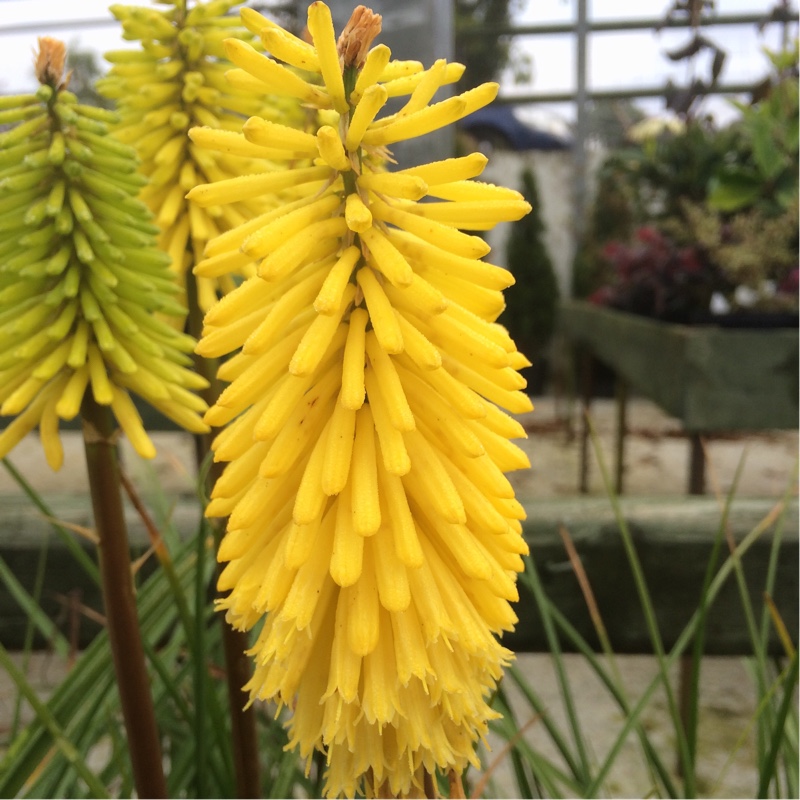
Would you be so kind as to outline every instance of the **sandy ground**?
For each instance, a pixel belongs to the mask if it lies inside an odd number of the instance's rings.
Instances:
[[[752,680],[743,659],[707,658],[704,663],[699,751],[700,797],[753,797],[756,790],[752,736],[745,733],[755,706]],[[530,434],[525,444],[531,459],[531,470],[513,476],[522,500],[576,495],[579,469],[579,406],[544,398],[536,402],[536,410],[522,419]],[[742,496],[777,497],[793,482],[798,450],[798,431],[768,431],[756,435],[720,437],[707,441],[709,490],[728,491],[740,461],[744,459],[738,491]],[[630,404],[626,453],[626,486],[628,494],[679,495],[686,491],[689,447],[677,423],[646,401],[636,400]],[[568,673],[591,759],[599,763],[613,743],[622,725],[620,713],[580,656],[568,656]],[[124,444],[124,464],[144,494],[193,492],[193,447],[185,435],[166,433],[154,435],[160,456],[145,465]],[[86,492],[86,478],[81,442],[78,434],[65,434],[66,464],[58,474],[47,469],[35,436],[23,442],[13,453],[12,463],[43,493]],[[647,797],[650,783],[634,738],[630,736],[605,786],[607,797]],[[524,675],[541,695],[548,710],[556,720],[564,720],[563,705],[549,655],[523,654],[518,661]],[[675,738],[667,717],[664,694],[657,695],[644,712],[643,723],[668,765],[674,764]],[[630,655],[617,661],[630,697],[636,699],[656,672],[655,659]],[[596,401],[592,411],[602,455],[611,468],[614,420],[612,401]],[[66,667],[50,654],[39,654],[28,671],[35,685],[46,693],[56,683]],[[494,752],[486,757],[486,763],[499,759],[490,796],[516,797],[510,766],[495,741]],[[13,708],[13,691],[5,675],[0,672],[0,738]],[[553,749],[541,722],[533,721],[524,735],[541,754],[552,755]],[[19,492],[10,475],[0,469],[0,498]],[[604,493],[594,455],[590,470],[590,493]],[[520,725],[528,722],[532,712],[512,690]]]

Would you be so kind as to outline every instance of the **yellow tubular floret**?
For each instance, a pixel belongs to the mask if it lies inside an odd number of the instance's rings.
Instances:
[[[276,192],[308,182],[320,180],[325,178],[331,173],[326,166],[284,170],[253,175],[239,176],[195,187],[185,197],[203,207],[225,204]]]
[[[129,395],[122,389],[112,388],[111,408],[129,440],[136,451],[142,457],[148,459],[154,458],[156,454],[155,448],[144,430],[141,418]]]
[[[363,234],[372,226],[372,215],[368,208],[358,194],[349,194],[346,200],[345,207],[345,220],[350,231]]]
[[[391,195],[395,197],[410,200],[420,200],[428,191],[428,186],[421,178],[395,173],[364,173],[358,179],[357,183],[361,189],[374,191],[379,193]]]
[[[288,32],[276,26],[272,27],[266,26],[260,30],[260,37],[265,49],[277,58],[299,69],[312,72],[319,72],[319,59],[313,46],[309,45]],[[243,16],[246,9],[242,9]]]
[[[340,396],[331,419],[331,424],[329,432],[329,441],[322,466],[321,481],[321,488],[328,495],[337,495],[345,489],[349,475],[355,428],[356,411],[348,409],[342,404]]]
[[[370,317],[365,308],[355,308],[350,316],[346,344],[343,358],[342,373],[342,393],[341,402],[347,409],[358,410],[363,404],[365,395],[364,374],[365,348],[365,329]]]
[[[354,267],[361,256],[360,250],[352,245],[343,252],[326,276],[318,294],[314,301],[314,309],[321,314],[332,314],[339,308],[343,294],[348,283]]]
[[[415,429],[415,420],[407,401],[400,378],[394,365],[392,358],[382,348],[374,331],[369,331],[366,335],[365,346],[369,359],[369,365],[374,370],[377,382],[386,402],[390,421],[395,428],[401,431],[410,431]]]
[[[353,168],[348,158],[338,132],[331,126],[327,125],[321,127],[317,133],[317,141],[321,158],[332,168],[341,171],[346,171]]]
[[[243,125],[242,130],[247,140],[254,144],[310,155],[315,155],[317,151],[316,138],[312,135],[288,126],[272,122],[256,117],[252,117]]]
[[[351,116],[345,140],[345,147],[351,151],[356,149],[361,143],[367,130],[377,114],[386,102],[388,96],[384,86],[376,84],[367,88]]]
[[[364,267],[357,274],[357,282],[364,294],[373,329],[382,349],[388,353],[398,353],[403,351],[403,339],[399,324],[389,301],[373,271],[368,267]]]
[[[365,373],[365,384],[379,442],[383,465],[385,470],[394,475],[404,475],[409,471],[411,464],[401,431],[392,424],[392,416],[385,398],[380,389],[374,368],[370,368]]]
[[[226,39],[224,43],[226,53],[232,62],[262,82],[266,91],[273,94],[295,97],[300,100],[315,105],[319,108],[329,108],[332,100],[318,88],[308,83],[291,71],[254,50],[249,44],[236,39]]]
[[[362,537],[376,533],[381,523],[381,517],[377,479],[376,446],[372,414],[369,404],[365,404],[356,414],[356,424],[351,467],[352,472],[351,513],[353,530]]]
[[[414,272],[402,255],[379,229],[375,227],[361,231],[361,240],[369,247],[371,265],[378,269],[381,273],[393,286],[402,287],[407,287],[411,285],[414,279]]]
[[[349,112],[349,105],[345,96],[343,79],[336,46],[336,42],[330,9],[323,2],[313,2],[308,10],[308,28],[313,40],[319,61],[320,71],[333,103],[333,107],[341,114]]]
[[[385,44],[378,44],[369,51],[364,64],[358,75],[353,93],[351,95],[351,103],[358,104],[365,90],[376,83],[382,77],[391,57],[391,51]]]
[[[453,158],[401,170],[394,174],[419,177],[430,186],[464,180],[480,175],[488,162],[486,156],[480,153],[474,153],[467,156]]]

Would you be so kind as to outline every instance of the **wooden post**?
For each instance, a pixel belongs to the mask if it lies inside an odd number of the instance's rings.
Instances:
[[[593,366],[591,354],[582,347],[579,352],[580,385],[582,418],[581,423],[580,448],[579,488],[580,494],[589,494],[589,416],[593,393]]]
[[[619,496],[624,493],[625,459],[625,444],[627,432],[627,414],[628,384],[622,377],[617,376],[615,381],[616,409],[615,454],[615,493]]]

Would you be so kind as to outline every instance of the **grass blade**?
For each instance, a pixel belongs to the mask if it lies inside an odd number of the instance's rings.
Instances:
[[[100,798],[110,797],[107,791],[82,758],[76,748],[65,734],[47,705],[39,699],[35,691],[15,664],[4,647],[0,643],[0,662],[18,689],[33,708],[38,718],[48,731],[55,745],[82,779],[93,797]]]
[[[772,781],[776,779],[777,772],[776,767],[778,755],[783,746],[784,740],[784,732],[789,714],[790,708],[794,702],[794,696],[798,680],[798,655],[795,653],[786,672],[786,676],[783,682],[783,697],[772,730],[772,734],[769,739],[769,747],[765,758],[760,765],[760,777],[757,797],[762,798],[768,797],[769,787]]]
[[[36,600],[17,579],[5,561],[0,556],[0,580],[28,617],[29,621],[52,646],[57,654],[62,657],[66,657],[69,652],[69,643],[53,622],[42,610]]]
[[[3,458],[2,463],[5,468],[27,496],[49,522],[75,560],[92,580],[95,584],[100,585],[100,577],[98,567],[88,554],[78,543],[71,532],[65,527],[55,521],[56,517],[41,497],[7,458]]]
[[[707,599],[708,607],[712,605],[724,584],[735,570],[737,564],[753,544],[774,524],[775,520],[785,508],[785,502],[779,502],[773,508],[742,540],[723,563],[709,586]],[[596,775],[587,793],[588,797],[596,797],[618,753],[646,705],[651,699],[655,691],[665,678],[660,670],[658,675],[650,682],[632,709],[611,749]],[[686,650],[695,634],[699,620],[696,610],[678,637],[673,648],[664,660],[664,670],[669,670]]]
[[[664,648],[651,597],[632,537],[617,497],[612,488],[611,480],[601,450],[598,436],[590,418],[589,423],[593,446],[606,492],[612,506],[617,523],[625,553],[627,557],[657,663],[675,733],[684,784],[684,791],[687,797],[694,797],[696,793],[694,768],[679,708],[669,678]]]

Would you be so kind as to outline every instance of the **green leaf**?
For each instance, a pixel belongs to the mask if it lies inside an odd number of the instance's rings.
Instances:
[[[784,134],[787,150],[797,158],[798,150],[800,143],[800,121],[796,116],[787,121]]]
[[[33,708],[41,724],[45,727],[52,738],[54,745],[63,755],[88,788],[92,796],[99,798],[109,796],[105,788],[99,781],[73,744],[66,735],[48,706],[39,699],[35,691],[27,681],[22,673],[16,666],[5,649],[0,644],[0,663],[9,676],[26,698]]]
[[[69,650],[69,643],[53,622],[42,610],[35,600],[17,579],[4,560],[0,557],[0,584],[4,584],[8,591],[26,613],[30,620],[40,633],[54,648],[58,655],[65,657]]]
[[[778,176],[788,165],[788,158],[779,146],[779,142],[774,130],[775,122],[763,114],[755,117],[752,121],[752,136],[753,154],[758,168],[765,179],[771,180]]]
[[[798,680],[798,655],[795,653],[788,667],[784,681],[784,690],[781,704],[776,717],[769,742],[769,749],[765,760],[760,766],[760,778],[757,797],[767,797],[770,785],[775,777],[776,771],[776,765],[780,751],[784,743],[786,722],[793,704],[794,696]]]
[[[777,203],[782,210],[787,210],[797,201],[798,193],[798,184],[797,175],[787,171],[779,177],[775,185],[774,196]]]
[[[707,202],[710,208],[717,211],[730,212],[741,210],[754,204],[759,198],[763,184],[758,175],[751,171],[743,168],[732,167],[722,171],[710,181]]]

